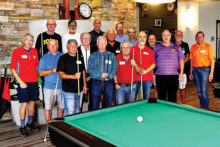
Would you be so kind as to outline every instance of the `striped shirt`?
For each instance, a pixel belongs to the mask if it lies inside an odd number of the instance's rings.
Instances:
[[[180,73],[178,72],[179,66],[179,61],[184,59],[185,57],[182,50],[180,46],[176,44],[170,43],[170,46],[166,47],[162,43],[157,45],[156,46],[153,51],[154,51],[154,53],[156,64],[156,70],[155,74],[158,75],[177,75]]]
[[[109,79],[113,79],[115,77],[116,73],[116,72],[118,68],[117,62],[114,54],[108,51],[105,51],[102,53],[98,51],[92,53],[89,58],[88,71],[92,79],[103,80],[105,79],[101,78],[101,74],[104,72],[109,74]]]

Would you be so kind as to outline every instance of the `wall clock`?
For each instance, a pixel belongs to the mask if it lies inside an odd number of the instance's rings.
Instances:
[[[92,10],[90,6],[89,5],[85,3],[81,3],[79,7],[79,12],[81,16],[85,19],[89,19],[90,18],[92,14]]]

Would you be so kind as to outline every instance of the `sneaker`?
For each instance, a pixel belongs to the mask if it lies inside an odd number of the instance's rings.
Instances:
[[[31,130],[35,132],[40,131],[40,127],[35,125],[33,122],[31,124],[27,124],[26,126],[28,130]]]
[[[27,132],[26,127],[20,127],[20,135],[25,137],[28,136]]]

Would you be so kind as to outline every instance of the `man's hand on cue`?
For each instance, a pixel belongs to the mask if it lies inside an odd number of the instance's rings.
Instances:
[[[130,60],[132,66],[136,66],[136,64],[135,60],[131,59],[133,60]]]
[[[81,73],[76,73],[75,75],[75,79],[80,79],[81,75]]]

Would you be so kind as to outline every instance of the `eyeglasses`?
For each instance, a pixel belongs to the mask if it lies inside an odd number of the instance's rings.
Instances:
[[[52,25],[50,26],[55,25],[57,24],[55,24],[46,24],[48,25]]]
[[[82,38],[82,40],[90,40],[92,38]]]

